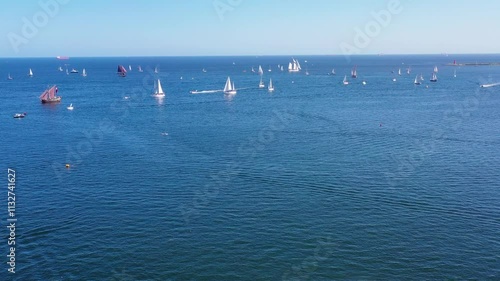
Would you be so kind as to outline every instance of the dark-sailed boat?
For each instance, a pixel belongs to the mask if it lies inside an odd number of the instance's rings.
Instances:
[[[57,103],[61,101],[61,97],[56,95],[58,91],[58,89],[56,85],[55,85],[50,88],[44,91],[40,97],[41,102],[44,103]]]
[[[351,77],[353,78],[357,78],[357,72],[356,67],[355,65],[351,72]]]
[[[126,70],[122,65],[118,65],[117,73],[119,75],[117,76],[124,77],[127,75],[127,71]]]

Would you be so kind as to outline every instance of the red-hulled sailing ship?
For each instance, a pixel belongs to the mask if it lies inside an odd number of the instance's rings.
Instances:
[[[44,91],[40,97],[41,102],[44,103],[57,103],[61,101],[61,97],[56,95],[58,91],[58,89],[56,85],[55,85],[50,88]]]
[[[126,69],[121,65],[118,65],[118,67],[117,72],[120,77],[125,77],[127,73]]]

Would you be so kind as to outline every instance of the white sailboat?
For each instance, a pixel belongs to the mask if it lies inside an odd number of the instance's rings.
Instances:
[[[268,71],[269,72],[271,72],[272,71],[271,66],[269,66]]]
[[[262,79],[262,76],[261,76],[259,84],[259,88],[265,88],[265,85]]]
[[[347,78],[345,74],[343,81],[343,85],[348,85],[349,83],[347,80]]]
[[[13,79],[10,74],[9,72],[8,75],[7,79],[9,80],[13,80]]]
[[[332,69],[331,74],[332,75],[336,75],[335,69]]]
[[[252,65],[251,72],[254,73],[255,73],[255,70]]]
[[[71,102],[70,106],[67,107],[68,110],[73,110],[74,108]]]
[[[85,67],[82,71],[82,76],[84,77],[88,76],[87,75]]]
[[[128,67],[130,72],[131,70],[132,72],[132,68],[130,64]]]
[[[263,70],[261,66],[262,65],[259,65],[258,70],[258,74],[262,76],[263,74]]]
[[[420,85],[421,83],[418,79],[418,75],[417,75],[414,80],[414,84],[416,85]]]
[[[401,75],[401,68],[399,68],[398,71],[398,75]]]
[[[411,69],[409,66],[407,69],[407,74],[410,75]]]
[[[234,85],[234,81],[232,84],[230,78],[231,77],[228,77],[224,88],[223,91],[226,94],[236,94],[237,92]]]
[[[433,71],[432,76],[430,80],[432,82],[437,82],[437,76],[435,71],[434,73]]]
[[[284,71],[284,68],[282,64],[280,67],[281,72],[282,71]]]
[[[159,72],[158,67],[155,67],[154,72],[154,73],[158,73]]]
[[[456,78],[457,77],[456,72],[456,70],[454,70],[454,74],[453,77]]]
[[[59,65],[58,69],[61,73],[63,70],[64,69],[60,66]]]
[[[274,91],[274,87],[272,83],[272,79],[271,78],[268,86],[268,90],[269,92],[273,92]]]
[[[160,98],[165,96],[165,93],[163,91],[160,80],[158,78],[156,82],[155,80],[154,91],[153,95],[154,97],[158,97]]]
[[[30,67],[28,75],[29,77],[33,77],[33,73],[31,68]]]
[[[299,61],[293,58],[292,57],[292,62],[289,63],[288,70],[290,72],[298,72],[302,69],[301,68]]]
[[[438,67],[436,65],[434,68],[434,72],[437,73],[438,71]]]
[[[143,72],[143,70],[141,66],[139,64],[138,68],[138,72]]]
[[[423,75],[421,73],[420,75],[420,80],[423,81],[424,81]]]

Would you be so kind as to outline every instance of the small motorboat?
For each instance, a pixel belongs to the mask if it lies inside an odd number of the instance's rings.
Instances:
[[[74,74],[79,73],[78,70],[77,70],[73,68],[70,72],[70,73]]]
[[[24,113],[17,113],[12,117],[17,118],[24,118],[26,115],[25,111]]]

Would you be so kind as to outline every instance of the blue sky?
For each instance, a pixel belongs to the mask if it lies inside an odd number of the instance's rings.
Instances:
[[[465,0],[449,1],[417,0],[349,1],[321,0],[151,0],[136,1],[128,0],[37,0],[15,1],[17,0],[2,1],[0,35],[1,33],[0,57],[31,57],[65,55],[70,56],[179,56],[202,55],[290,55],[313,54],[343,54],[347,45],[351,51],[362,54],[496,53],[500,53],[500,38],[496,30],[500,25],[500,0]],[[391,17],[387,24],[375,19],[374,14],[384,10]],[[40,3],[53,3],[48,13]],[[26,26],[32,24],[37,29],[26,33]],[[361,45],[356,39],[363,37],[360,32],[367,36]],[[388,5],[396,5],[399,9],[389,9]],[[367,35],[367,29],[372,28],[371,34]]]

